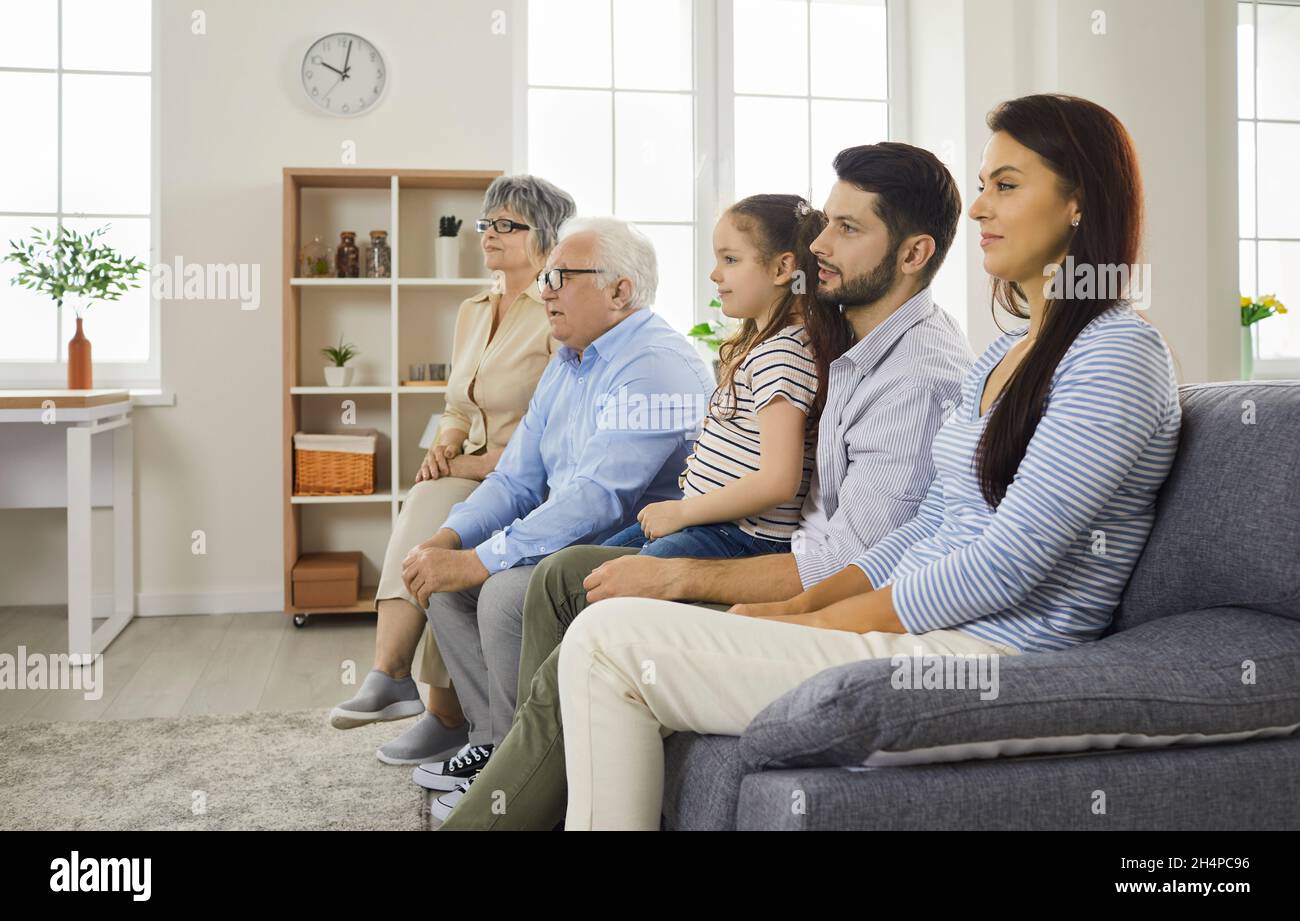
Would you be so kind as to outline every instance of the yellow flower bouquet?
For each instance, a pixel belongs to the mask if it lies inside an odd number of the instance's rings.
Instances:
[[[1288,312],[1284,304],[1277,299],[1274,295],[1270,294],[1255,300],[1243,295],[1240,299],[1241,323],[1243,327],[1247,327],[1263,319],[1279,314],[1284,314]]]

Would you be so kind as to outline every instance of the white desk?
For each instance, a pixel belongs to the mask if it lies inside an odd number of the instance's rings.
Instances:
[[[33,426],[66,426],[66,482],[68,577],[68,654],[100,654],[135,615],[132,402],[126,390],[0,390],[0,422]],[[114,534],[114,613],[96,630],[92,620],[92,436],[112,430],[112,499]],[[38,504],[43,508],[61,504],[43,500]]]

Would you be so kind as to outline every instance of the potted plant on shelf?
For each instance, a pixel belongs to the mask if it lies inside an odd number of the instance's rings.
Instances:
[[[708,347],[712,352],[717,353],[723,341],[730,335],[731,331],[724,323],[717,321],[708,321],[697,324],[688,331],[687,335]],[[715,357],[712,362],[715,378],[720,374],[720,360]],[[715,298],[709,302],[708,307],[719,310],[721,306],[720,301]]]
[[[326,347],[320,351],[334,364],[324,367],[324,373],[327,385],[333,387],[345,387],[351,383],[354,368],[346,366],[348,362],[360,354],[358,349],[353,344],[345,344],[341,337],[338,346]]]
[[[458,236],[459,230],[463,222],[456,219],[454,215],[440,217],[439,234],[435,244],[435,262],[437,275],[441,278],[460,278],[459,259],[459,250],[460,242]]]
[[[54,231],[31,227],[34,232],[26,242],[10,241],[10,251],[3,261],[15,262],[20,268],[10,283],[44,293],[53,299],[60,312],[66,299],[73,298],[76,315],[76,332],[68,344],[68,390],[93,389],[93,371],[90,342],[83,332],[83,318],[77,302],[87,308],[96,301],[116,301],[130,289],[139,287],[138,276],[148,268],[145,262],[124,257],[111,246],[104,245],[97,240],[110,229],[111,223],[83,235],[61,225]]]
[[[1274,295],[1270,294],[1255,299],[1242,295],[1240,299],[1240,308],[1242,332],[1241,349],[1242,380],[1249,380],[1253,379],[1254,361],[1253,332],[1251,328],[1255,323],[1275,315],[1288,313],[1287,308]]]

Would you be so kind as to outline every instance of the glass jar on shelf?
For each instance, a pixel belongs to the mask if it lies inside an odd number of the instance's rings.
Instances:
[[[299,269],[301,277],[310,278],[323,278],[331,276],[333,270],[330,247],[324,244],[319,236],[315,236],[312,241],[304,246],[301,252]]]
[[[360,278],[360,251],[356,243],[356,233],[352,231],[341,232],[341,242],[337,250],[336,261],[336,274],[338,278]]]
[[[370,245],[367,252],[366,267],[366,276],[376,278],[391,278],[391,249],[387,241],[388,232],[381,230],[372,230],[370,234]]]

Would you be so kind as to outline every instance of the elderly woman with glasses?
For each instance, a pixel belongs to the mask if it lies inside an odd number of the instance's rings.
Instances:
[[[376,750],[378,759],[391,764],[420,764],[464,745],[467,735],[463,714],[422,607],[404,583],[402,569],[406,554],[438,531],[452,506],[466,499],[494,467],[525,412],[544,369],[555,349],[537,279],[564,221],[573,216],[576,207],[571,196],[538,176],[500,176],[489,186],[477,225],[486,267],[495,284],[461,303],[454,332],[451,372],[439,428],[400,513],[389,542],[377,594],[378,621],[374,662],[357,695],[332,710],[330,724],[343,730],[378,721],[420,716],[411,729]],[[422,638],[419,679],[430,685],[428,706],[422,702],[410,671]]]

